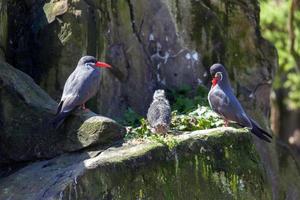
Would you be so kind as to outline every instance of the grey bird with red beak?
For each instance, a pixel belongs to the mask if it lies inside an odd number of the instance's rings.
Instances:
[[[68,78],[64,86],[62,97],[57,109],[57,112],[52,124],[54,128],[58,128],[63,122],[65,118],[71,114],[76,108],[80,107],[85,110],[85,103],[92,97],[96,94],[99,86],[100,80],[100,68],[112,68],[109,64],[102,62],[97,61],[95,57],[91,56],[83,56],[79,61],[75,69]]]
[[[225,126],[227,126],[229,121],[234,122],[240,125],[240,126],[249,128],[253,134],[254,134],[259,138],[267,142],[271,142],[272,136],[264,130],[252,119],[247,115],[239,102],[232,91],[230,83],[228,79],[228,75],[223,65],[219,64],[213,64],[210,69],[210,73],[213,78],[212,82],[212,86],[208,95],[208,100],[211,108],[215,112],[222,117],[225,121]]]

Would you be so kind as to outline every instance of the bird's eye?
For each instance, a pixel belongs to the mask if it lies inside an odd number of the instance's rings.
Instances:
[[[221,72],[217,72],[215,75],[215,77],[218,77],[220,81],[221,80],[222,80],[223,77]]]

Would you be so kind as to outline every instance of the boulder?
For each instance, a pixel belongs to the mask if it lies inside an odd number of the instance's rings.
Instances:
[[[45,199],[270,199],[270,188],[265,187],[265,174],[253,144],[249,133],[243,129],[219,128],[192,132],[173,137],[169,145],[156,141],[145,141],[138,144],[125,143],[117,147],[113,147],[103,150],[68,154],[46,161],[37,162],[27,166],[13,174],[0,180],[0,199],[28,200]]]
[[[0,163],[16,162],[33,160],[39,158],[50,158],[65,152],[75,151],[90,146],[102,144],[108,144],[116,139],[120,139],[125,133],[125,129],[113,120],[105,117],[98,116],[91,112],[78,111],[66,120],[65,125],[56,131],[51,127],[50,123],[54,116],[57,103],[45,92],[27,75],[4,62],[0,62],[0,154],[1,156]]]

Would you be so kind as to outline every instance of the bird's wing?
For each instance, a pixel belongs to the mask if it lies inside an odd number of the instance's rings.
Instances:
[[[61,102],[58,104],[56,115],[58,115],[60,113],[63,103],[63,101],[59,101]]]
[[[61,100],[63,101],[65,97],[66,96],[70,94],[72,94],[73,90],[71,86],[75,84],[76,84],[76,79],[77,79],[76,77],[79,72],[77,69],[77,67],[70,75],[67,80],[64,86],[63,92]]]
[[[93,96],[95,95],[98,89],[100,79],[100,75],[98,71],[96,70],[81,70],[81,71],[76,69],[70,76],[67,81],[65,85],[63,94],[62,99],[62,101],[64,101],[62,111],[68,110],[76,108],[75,107],[85,103],[87,101]]]
[[[244,111],[241,113],[236,113],[236,118],[238,118],[234,121],[236,122],[240,125],[244,127],[252,128],[252,124],[249,118],[245,113]]]
[[[151,127],[154,127],[158,119],[159,119],[160,113],[159,109],[157,109],[157,102],[152,102],[150,106],[147,113],[147,119]]]
[[[171,112],[171,108],[169,104],[166,105],[166,110],[165,111],[166,115],[165,120],[166,118],[166,123],[169,125],[171,122],[171,116],[172,118]]]
[[[94,71],[83,74],[82,75],[79,79],[80,84],[78,86],[77,91],[79,95],[80,99],[81,102],[84,103],[87,101],[97,93],[99,87],[100,79],[100,73],[98,70],[94,70]]]
[[[81,105],[83,103],[79,103],[81,102],[81,100],[79,96],[72,95],[74,96],[70,95],[69,96],[65,96],[62,106],[60,113],[61,112],[70,112],[76,108],[77,107]]]
[[[168,103],[167,103],[163,101],[159,103],[158,109],[160,114],[160,118],[159,121],[167,125],[169,125],[171,121],[171,109]]]
[[[147,117],[147,119],[151,127],[153,127],[157,125],[159,123],[164,123],[168,125],[170,124],[171,120],[171,110],[169,104],[166,103],[162,101],[154,101],[150,106],[148,110]]]
[[[230,102],[228,97],[227,96],[223,91],[224,90],[218,89],[220,88],[215,88],[214,90],[213,88],[209,94],[208,98],[210,106],[211,106],[212,110],[220,115],[225,117],[222,112],[222,108],[224,107],[228,107]]]
[[[244,111],[242,107],[235,96],[233,95],[231,91],[226,91],[226,93],[221,89],[217,89],[210,93],[209,100],[211,106],[214,111],[225,118],[225,119],[236,122],[242,126],[252,128],[251,122],[250,121],[248,117]]]

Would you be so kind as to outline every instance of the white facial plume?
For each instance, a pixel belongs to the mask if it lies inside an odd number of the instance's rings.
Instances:
[[[157,90],[156,90],[153,96],[154,101],[155,100],[164,99],[166,98],[165,95],[165,91],[161,89]]]

